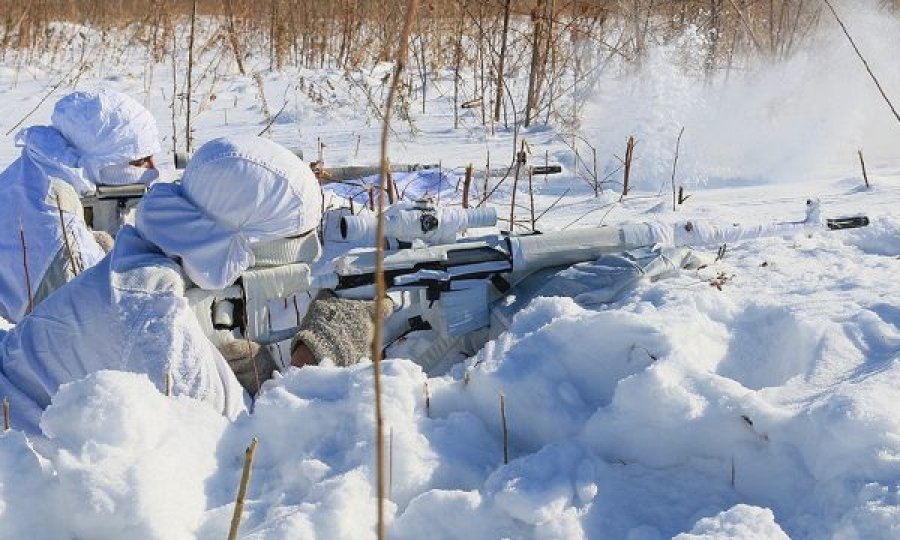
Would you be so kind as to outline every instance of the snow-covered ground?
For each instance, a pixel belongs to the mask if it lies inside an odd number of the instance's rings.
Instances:
[[[564,298],[538,298],[517,315],[511,329],[446,377],[427,379],[413,361],[398,359],[384,363],[385,409],[389,462],[389,536],[393,538],[801,538],[900,538],[900,319],[900,213],[900,130],[848,46],[831,26],[815,52],[802,52],[784,65],[730,77],[709,88],[678,63],[691,41],[654,51],[641,71],[628,77],[608,73],[584,109],[581,134],[597,149],[600,176],[613,172],[629,135],[637,137],[634,192],[623,200],[609,190],[597,198],[582,177],[593,167],[589,148],[580,142],[578,165],[568,136],[540,124],[519,134],[531,144],[533,163],[563,163],[563,174],[535,179],[535,202],[541,230],[647,220],[713,219],[729,223],[801,219],[806,197],[820,197],[829,216],[867,214],[872,222],[866,229],[795,238],[767,238],[733,245],[716,265],[642,285],[615,304],[593,311]],[[221,538],[227,536],[245,448],[253,436],[260,440],[241,531],[248,538],[373,538],[375,521],[373,391],[370,363],[351,368],[317,367],[294,370],[267,385],[251,414],[230,423],[198,401],[163,396],[145,377],[107,371],[60,389],[41,422],[46,438],[29,441],[15,430],[0,435],[0,538]],[[351,75],[330,69],[261,74],[272,113],[286,105],[271,129],[273,139],[314,157],[321,139],[328,165],[371,164],[377,160],[379,124],[362,89],[367,84],[378,104],[385,65]],[[489,149],[493,169],[509,163],[514,133],[498,127],[495,136],[470,109],[463,113],[460,130],[452,129],[452,73],[438,80],[424,115],[414,99],[412,122],[394,121],[393,161],[484,167]],[[251,77],[223,73],[206,79],[196,106],[196,144],[222,134],[261,131],[265,126],[256,84]],[[79,79],[79,88],[107,84],[142,98],[169,134],[170,66],[160,65],[149,71],[138,56],[119,63],[99,62]],[[0,66],[0,128],[9,129],[42,98],[61,73],[33,67]],[[900,100],[900,70],[892,54],[900,47],[896,20],[862,15],[853,20],[871,30],[857,36],[889,94]],[[685,126],[676,177],[691,196],[676,212],[671,209],[671,170],[677,134]],[[503,393],[509,432],[509,463],[505,465],[499,399]],[[503,216],[509,212],[509,180],[490,199]],[[863,189],[856,149],[865,149],[872,188]],[[16,154],[11,134],[0,139],[0,162],[7,164]],[[25,124],[48,122],[52,97]],[[526,187],[519,185],[518,201],[528,201]]]

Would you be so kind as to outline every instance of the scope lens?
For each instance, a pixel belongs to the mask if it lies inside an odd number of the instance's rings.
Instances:
[[[420,218],[420,222],[421,226],[423,232],[429,232],[437,228],[439,224],[438,220],[433,214],[427,213],[423,213]]]

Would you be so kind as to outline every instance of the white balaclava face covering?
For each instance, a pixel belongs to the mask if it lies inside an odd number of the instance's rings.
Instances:
[[[159,178],[159,171],[155,168],[149,168],[131,165],[129,162],[124,164],[110,165],[100,169],[97,184],[102,185],[151,184]]]
[[[320,221],[322,199],[318,183],[309,167],[291,152],[270,140],[253,136],[237,136],[215,139],[202,146],[188,164],[180,184],[156,184],[143,199],[137,213],[136,227],[144,237],[158,246],[169,256],[178,259],[190,279],[202,289],[218,289],[232,284],[245,270],[257,264],[257,254],[263,264],[278,264],[317,254],[318,246],[315,231]]]
[[[156,123],[150,112],[141,104],[127,95],[110,89],[103,89],[93,92],[78,91],[59,99],[52,115],[52,125],[64,136],[80,155],[78,162],[87,180],[95,184],[115,185],[133,183],[149,183],[158,178],[158,171],[130,165],[129,162],[151,156],[160,152],[159,135]]]

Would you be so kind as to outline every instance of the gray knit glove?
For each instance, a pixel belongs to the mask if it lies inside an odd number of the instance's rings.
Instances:
[[[345,299],[337,297],[329,291],[322,291],[311,304],[300,326],[300,330],[292,341],[291,349],[292,353],[302,344],[306,346],[317,362],[329,357],[335,365],[345,367],[358,363],[361,358],[369,356],[373,329],[374,301]],[[384,304],[385,317],[393,311],[393,302],[386,297]]]
[[[236,376],[243,388],[253,396],[257,393],[262,383],[271,378],[276,366],[274,360],[267,348],[248,340],[233,340],[218,348]]]
[[[103,251],[105,253],[109,253],[112,249],[114,245],[114,240],[110,234],[104,231],[94,230],[90,232],[92,232],[94,239]]]

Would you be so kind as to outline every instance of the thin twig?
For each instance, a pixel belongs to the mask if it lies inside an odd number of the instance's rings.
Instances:
[[[599,210],[609,207],[609,209],[601,220],[601,222],[616,205],[617,203],[613,202],[591,209],[578,217],[574,220],[569,223],[562,228],[564,230],[577,223],[589,215]]]
[[[672,170],[671,181],[673,196],[673,212],[676,208],[677,201],[676,197],[675,178],[677,164],[679,156],[680,146],[680,142],[684,131],[684,127],[682,126],[677,139],[675,153],[674,157]]]
[[[287,105],[287,101],[285,101],[281,108],[277,112],[269,121],[265,126],[262,131],[258,132],[258,136],[262,136],[269,130],[285,109]]]
[[[192,73],[194,49],[195,27],[197,8],[197,0],[193,0],[192,5],[191,22],[190,27],[188,55],[186,110],[185,128],[186,146],[186,151],[189,155],[192,150],[193,137],[191,131],[191,113],[192,91]]]
[[[23,223],[20,220],[19,228],[20,238],[23,256],[23,263],[28,302],[27,307],[27,313],[32,313],[34,305],[34,300],[32,287],[28,263],[28,257],[27,244],[26,242]]]
[[[880,93],[888,105],[897,121],[900,122],[900,115],[886,94],[880,83],[874,74],[869,65],[849,33],[846,27],[829,0],[821,0],[826,4],[838,23],[857,55],[860,59],[868,73],[874,82]]]
[[[535,219],[536,222],[541,219],[544,215],[550,211],[570,192],[571,188],[567,188],[551,205],[540,213]]]
[[[26,121],[33,113],[37,111],[40,106],[56,92],[76,69],[79,71],[86,69],[87,65],[83,63],[74,66],[58,81],[53,85],[50,89],[28,113],[23,116],[20,120],[5,133],[5,137],[9,135]]]

